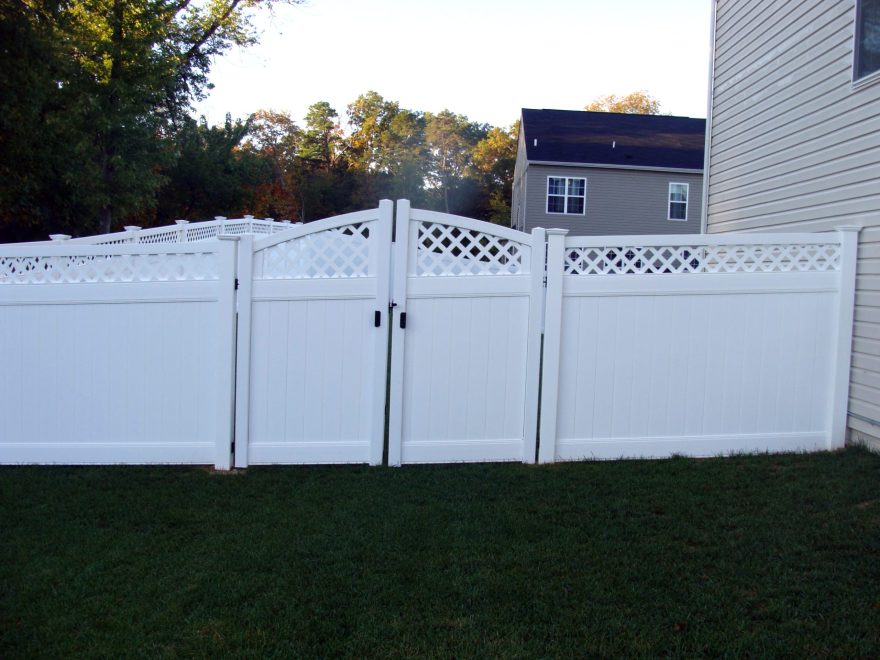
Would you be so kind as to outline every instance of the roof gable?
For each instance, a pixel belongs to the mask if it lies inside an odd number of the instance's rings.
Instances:
[[[706,119],[658,115],[642,115],[581,111],[522,109],[522,127],[528,161],[590,164],[635,167],[657,167],[701,170],[703,166]]]

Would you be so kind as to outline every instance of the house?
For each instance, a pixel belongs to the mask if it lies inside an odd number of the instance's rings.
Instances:
[[[526,232],[536,227],[568,229],[571,235],[639,234],[675,234],[700,232],[706,120],[685,117],[539,109],[523,109],[512,193],[511,226]]]
[[[712,72],[710,98],[707,188],[704,228],[708,233],[739,231],[824,231],[847,225],[860,226],[848,412],[848,439],[880,448],[880,2],[876,0],[817,0],[801,3],[778,0],[714,0]]]

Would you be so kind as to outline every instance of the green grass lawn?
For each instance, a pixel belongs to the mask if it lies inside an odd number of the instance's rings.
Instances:
[[[0,657],[243,656],[257,657],[382,656],[488,657],[648,656],[880,656],[880,456],[853,449],[833,454],[737,457],[732,459],[605,462],[531,467],[517,464],[430,466],[398,469],[358,467],[252,468],[240,474],[214,474],[203,469],[170,467],[0,467]]]

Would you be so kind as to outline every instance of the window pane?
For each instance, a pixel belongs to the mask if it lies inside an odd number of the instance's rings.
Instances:
[[[565,179],[563,178],[550,177],[548,180],[548,194],[553,195],[565,195]]]
[[[687,202],[687,186],[683,184],[670,184],[670,201],[679,202]]]
[[[548,196],[547,209],[548,213],[565,213],[565,198],[557,196]]]
[[[860,78],[880,70],[880,0],[859,0],[857,29],[856,78]]]
[[[670,202],[669,213],[669,218],[676,220],[686,220],[686,210],[687,206],[686,203],[676,202]]]
[[[584,201],[583,197],[568,197],[568,206],[567,213],[572,214],[583,214],[584,206]]]
[[[568,179],[568,194],[583,197],[584,195],[585,179]]]

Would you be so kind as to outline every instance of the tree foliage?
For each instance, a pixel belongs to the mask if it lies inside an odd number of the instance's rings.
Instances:
[[[155,204],[155,194],[166,180],[159,170],[172,164],[166,159],[174,153],[164,148],[161,139],[184,126],[191,102],[204,92],[212,59],[234,45],[249,45],[256,40],[250,21],[253,10],[280,2],[296,3],[300,0],[17,0],[4,0],[0,6],[3,35],[4,74],[0,76],[0,115],[18,118],[4,127],[4,137],[0,145],[0,168],[17,168],[16,177],[3,185],[0,225],[6,230],[10,224],[38,227],[76,224],[82,230],[108,231],[114,219],[136,214]],[[35,145],[33,135],[39,135],[44,145]],[[20,162],[23,153],[32,154],[32,159]]]
[[[248,12],[277,0],[22,0],[0,0],[3,66],[0,75],[0,242],[39,239],[54,232],[84,235],[118,228],[124,224],[155,225],[179,218],[196,219],[243,214],[306,221],[376,205],[379,199],[407,197],[416,205],[508,224],[510,190],[516,151],[517,127],[497,128],[475,122],[448,109],[438,113],[407,109],[371,90],[347,105],[344,120],[326,100],[312,104],[301,127],[288,113],[260,109],[245,121],[228,118],[218,127],[189,116],[190,103],[204,92],[211,59],[232,45],[253,43]]]
[[[644,90],[638,90],[623,96],[612,94],[596,98],[583,109],[590,111],[633,114],[656,115],[660,114],[660,102]]]

